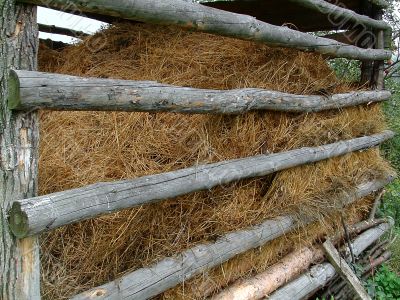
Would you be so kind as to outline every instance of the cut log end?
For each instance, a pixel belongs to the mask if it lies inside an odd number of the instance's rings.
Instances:
[[[20,84],[18,76],[16,72],[12,70],[11,70],[9,74],[8,85],[8,108],[12,110],[13,109],[17,109],[19,106],[21,101],[20,100]]]
[[[10,211],[9,210],[9,215],[8,219],[10,228],[12,232],[15,236],[19,238],[23,238],[27,236],[28,235],[29,227],[29,220],[26,213],[21,209],[21,204],[17,202],[14,202]]]

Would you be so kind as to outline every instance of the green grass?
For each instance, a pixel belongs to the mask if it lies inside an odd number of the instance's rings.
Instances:
[[[395,82],[392,80],[387,80],[386,84],[386,88],[392,91],[392,98],[384,104],[384,110],[389,127],[396,132],[396,136],[388,142],[383,145],[383,150],[387,159],[389,159],[392,165],[396,170],[399,175],[400,173],[400,84]],[[387,193],[385,194],[381,208],[382,214],[393,217],[395,221],[395,227],[394,231],[397,232],[395,241],[391,245],[391,249],[393,253],[392,258],[388,264],[390,269],[400,275],[400,179],[397,179],[387,187]]]

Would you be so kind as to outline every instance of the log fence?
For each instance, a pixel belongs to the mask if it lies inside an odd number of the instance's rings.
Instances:
[[[40,299],[38,242],[37,235],[42,232],[107,213],[154,202],[247,178],[263,176],[288,168],[323,160],[377,146],[394,135],[390,131],[326,145],[292,150],[284,152],[225,161],[127,180],[97,184],[43,196],[36,197],[37,176],[38,124],[36,109],[73,110],[137,111],[221,114],[238,114],[253,110],[266,110],[301,113],[319,111],[384,101],[390,97],[390,92],[383,90],[383,60],[391,58],[391,52],[384,48],[384,39],[391,34],[391,27],[381,19],[381,9],[388,5],[385,0],[370,0],[376,13],[366,15],[319,0],[289,0],[312,10],[317,10],[327,16],[346,18],[351,23],[374,30],[377,41],[373,48],[363,48],[338,34],[321,37],[261,21],[249,15],[234,13],[183,0],[51,0],[21,0],[16,4],[10,0],[4,0],[0,5],[0,27],[8,29],[1,32],[0,61],[2,74],[0,100],[0,150],[1,156],[0,173],[2,192],[0,196],[0,220],[4,225],[0,230],[0,266],[6,276],[1,277],[0,296],[6,299]],[[30,71],[36,69],[37,31],[84,37],[85,33],[58,27],[35,23],[35,4],[62,10],[74,10],[93,16],[113,17],[162,25],[175,25],[187,29],[262,43],[269,45],[319,53],[329,58],[338,57],[362,60],[374,73],[362,74],[376,90],[330,95],[297,95],[262,89],[210,90],[176,86],[154,82],[88,78]],[[217,266],[238,254],[262,245],[300,226],[293,216],[282,216],[253,227],[228,234],[214,243],[199,245],[147,268],[139,269],[116,280],[78,295],[72,299],[148,299],[210,268]],[[316,266],[296,281],[275,292],[269,299],[297,299],[317,289],[336,273],[329,263]],[[389,176],[383,179],[364,183],[354,188],[352,193],[340,195],[342,207],[382,188],[394,178]],[[390,227],[390,223],[383,223],[366,232],[354,241],[353,246],[355,254],[360,253]],[[316,274],[315,280],[310,284],[309,279]],[[300,286],[302,291],[293,296]]]

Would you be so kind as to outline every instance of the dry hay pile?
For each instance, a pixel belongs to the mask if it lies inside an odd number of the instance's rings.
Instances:
[[[274,175],[244,181],[109,215],[68,226],[42,236],[43,293],[46,299],[61,299],[113,279],[127,271],[142,267],[186,249],[200,242],[212,241],[229,231],[260,223],[262,220],[289,213],[302,217],[306,214],[319,215],[321,222],[280,238],[260,248],[248,252],[164,294],[164,298],[201,298],[214,292],[236,279],[264,269],[302,243],[312,243],[335,230],[339,214],[326,199],[362,181],[380,177],[390,171],[377,150],[370,150],[280,172]],[[173,170],[197,164],[286,150],[306,146],[315,146],[355,137],[377,133],[384,129],[383,116],[377,104],[313,114],[288,114],[272,112],[255,112],[239,116],[184,115],[167,113],[77,112],[41,112],[40,193],[44,194],[97,182],[130,178]],[[302,53],[293,50],[272,48],[250,42],[185,31],[171,27],[136,24],[118,24],[97,35],[106,45],[96,52],[89,51],[84,43],[56,52],[42,46],[39,56],[41,70],[76,75],[142,80],[155,80],[166,83],[193,87],[226,89],[250,87],[268,88],[292,93],[343,92],[354,88],[337,80],[325,61],[319,55]],[[343,212],[349,222],[355,222],[364,216],[372,201],[369,197]]]

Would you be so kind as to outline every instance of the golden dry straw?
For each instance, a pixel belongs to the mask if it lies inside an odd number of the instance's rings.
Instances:
[[[260,223],[262,220],[291,212],[302,218],[308,214],[319,215],[321,222],[281,238],[261,248],[250,251],[160,296],[164,298],[200,299],[215,292],[238,278],[263,270],[300,244],[315,242],[334,230],[339,216],[325,199],[362,181],[381,177],[390,169],[376,150],[369,150],[255,179],[248,180],[168,200],[161,203],[123,211],[63,228],[42,236],[43,296],[47,299],[62,299],[111,280],[128,271],[136,269],[186,249],[200,242],[212,241],[224,233]],[[304,146],[314,146],[380,132],[385,128],[380,106],[375,104],[312,114],[290,114],[267,112],[255,112],[237,116],[184,115],[163,113],[77,112],[54,112],[45,111],[41,112],[40,193],[44,194],[97,182],[130,178],[173,170],[198,164],[286,150]],[[302,94],[341,93],[357,88],[338,81],[322,56],[292,50],[271,48],[260,44],[187,31],[171,27],[127,23],[115,25],[76,45],[57,52],[42,46],[39,53],[40,70],[75,75],[140,80],[155,80],[165,83],[202,88],[226,89],[255,87]],[[350,223],[361,220],[371,203],[369,197],[343,212]],[[95,51],[89,45],[105,45]]]

